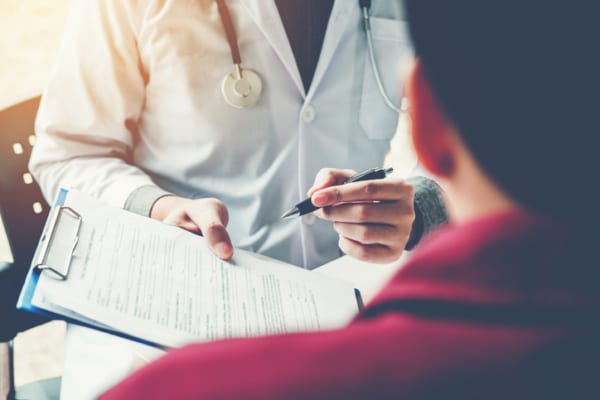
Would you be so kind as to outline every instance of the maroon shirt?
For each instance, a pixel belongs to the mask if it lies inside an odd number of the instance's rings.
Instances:
[[[138,371],[104,395],[104,399],[400,399],[600,398],[599,328],[600,296],[597,289],[600,266],[590,245],[594,240],[584,230],[518,213],[488,217],[462,226],[449,225],[431,236],[416,250],[411,260],[348,327],[333,331],[224,341],[192,345],[174,351]]]

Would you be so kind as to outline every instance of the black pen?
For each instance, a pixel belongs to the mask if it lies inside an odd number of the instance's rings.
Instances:
[[[372,168],[357,174],[347,179],[343,184],[360,181],[380,179],[384,178],[389,174],[393,172],[393,168]],[[307,198],[285,213],[283,214],[281,218],[286,218],[295,215],[301,216],[315,211],[322,207],[317,207],[312,203],[311,198]]]

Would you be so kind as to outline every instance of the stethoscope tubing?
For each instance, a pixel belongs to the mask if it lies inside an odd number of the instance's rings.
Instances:
[[[369,58],[375,80],[379,91],[384,101],[389,108],[399,114],[400,110],[393,102],[386,91],[382,81],[378,66],[374,48],[370,17],[371,0],[359,0],[359,6],[362,12],[363,26],[366,38]],[[225,31],[235,69],[236,79],[242,79],[242,71],[241,66],[242,60],[238,42],[237,34],[235,30],[229,10],[224,0],[216,0],[221,21]]]
[[[241,65],[242,60],[240,50],[239,50],[237,34],[233,25],[232,18],[229,9],[224,0],[216,0],[221,21],[224,28],[230,49],[232,60],[234,65]]]
[[[365,31],[370,62],[375,80],[379,91],[386,104],[389,108],[397,113],[400,113],[400,109],[394,105],[393,101],[391,100],[386,91],[382,81],[377,63],[375,54],[369,13],[370,1],[360,1],[361,5],[368,2],[368,6],[362,7],[363,25]]]

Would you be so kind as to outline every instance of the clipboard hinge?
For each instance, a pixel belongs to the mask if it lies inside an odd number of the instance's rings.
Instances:
[[[69,206],[56,206],[52,208],[48,221],[48,224],[44,231],[37,251],[33,263],[35,269],[39,271],[47,271],[51,272],[57,277],[62,280],[66,280],[69,272],[70,263],[77,245],[82,218],[80,214]]]

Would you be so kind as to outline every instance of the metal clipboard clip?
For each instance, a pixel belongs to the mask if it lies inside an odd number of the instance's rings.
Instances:
[[[34,269],[38,271],[46,271],[51,272],[53,276],[61,280],[66,280],[68,276],[71,260],[78,242],[79,231],[82,221],[81,215],[72,208],[65,206],[56,206],[52,209],[48,219],[48,223],[41,238],[34,260]]]

